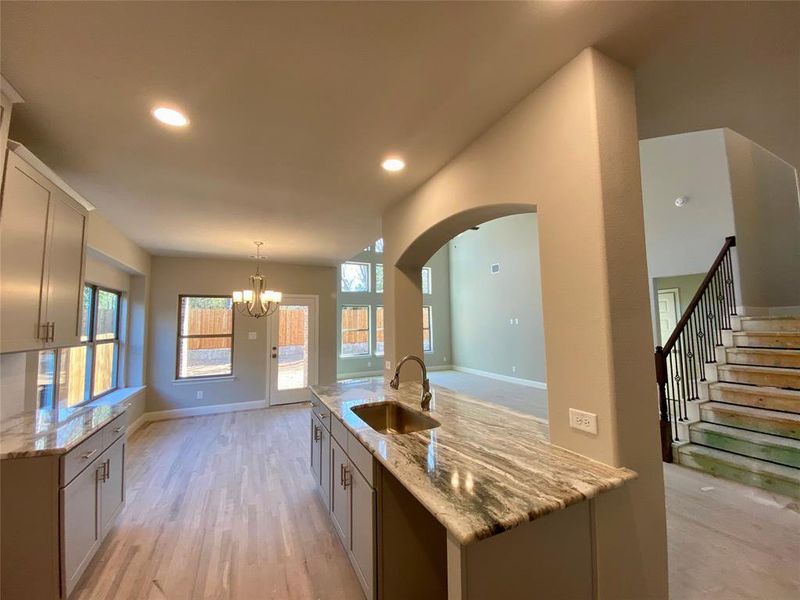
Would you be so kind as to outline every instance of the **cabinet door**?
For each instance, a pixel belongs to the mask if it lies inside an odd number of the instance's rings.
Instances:
[[[330,434],[323,425],[321,428],[321,445],[320,480],[319,485],[324,504],[330,511],[331,505],[331,438]]]
[[[310,420],[311,424],[310,441],[310,468],[316,484],[319,485],[321,473],[321,427],[316,416],[312,413]]]
[[[375,491],[355,467],[351,463],[350,470],[350,490],[352,507],[351,518],[351,552],[352,562],[367,599],[375,598],[375,569],[376,551],[375,532],[376,504]]]
[[[331,487],[331,514],[334,525],[345,547],[349,550],[350,546],[350,496],[347,484],[349,478],[345,471],[349,466],[348,458],[336,440],[331,437],[331,463],[332,469],[331,476],[332,480]]]
[[[100,531],[101,539],[105,537],[112,526],[117,516],[124,506],[125,498],[125,479],[124,475],[125,463],[126,440],[123,436],[113,444],[101,457],[101,461],[106,464],[105,479],[100,487]]]
[[[52,323],[53,346],[75,345],[79,343],[79,331],[81,300],[83,285],[85,214],[74,202],[59,190],[55,191],[51,203],[51,228],[47,253],[48,269],[47,304],[47,321]]]
[[[49,204],[53,189],[47,180],[13,153],[8,152],[5,184],[0,211],[0,321],[3,325],[0,335],[0,352],[12,352],[42,348],[40,321],[44,324],[44,311],[39,309],[46,298],[42,298],[44,267]]]
[[[62,549],[62,584],[65,592],[62,597],[66,597],[71,593],[94,554],[100,542],[98,506],[99,502],[99,488],[102,478],[102,461],[97,460],[61,490],[62,529],[63,533],[61,541]]]

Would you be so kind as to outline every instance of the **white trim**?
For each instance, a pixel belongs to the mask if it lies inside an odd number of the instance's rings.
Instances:
[[[147,417],[148,413],[142,413],[133,423],[128,426],[127,434],[130,436],[142,426],[149,421]]]
[[[4,95],[10,100],[12,104],[20,103],[24,103],[26,101],[24,99],[14,87],[10,83],[6,78],[0,75],[0,91]]]
[[[543,382],[503,375],[486,371],[460,366],[454,365],[452,368],[453,370],[472,374],[529,387],[545,390],[547,389],[547,384]]]
[[[77,192],[71,187],[53,171],[22,144],[12,140],[8,140],[8,148],[60,188],[88,211],[96,210],[96,207]]]
[[[137,421],[149,422],[189,417],[210,415],[266,408],[268,407],[267,399],[254,401],[212,405],[148,412],[144,414]]]
[[[193,384],[218,383],[235,381],[239,379],[238,376],[232,375],[225,375],[227,376],[187,377],[188,378],[173,379],[172,384],[182,385]]]

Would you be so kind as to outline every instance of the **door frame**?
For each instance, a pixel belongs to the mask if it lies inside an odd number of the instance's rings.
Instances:
[[[659,304],[659,297],[662,293],[673,295],[674,299],[675,315],[676,326],[682,316],[680,297],[680,289],[676,287],[671,288],[656,289],[656,309],[658,320],[659,339],[664,341],[664,332],[661,331],[660,316],[661,314]]]
[[[308,380],[309,386],[318,384],[319,358],[319,295],[313,294],[284,294],[280,305],[290,305],[297,300],[311,304],[313,308],[313,317],[308,325],[314,329],[309,339],[309,363]],[[273,366],[272,351],[273,335],[280,309],[279,307],[267,320],[266,353],[266,401],[267,407],[288,405],[294,403],[285,403],[273,404],[272,385],[273,369],[277,369],[277,365]],[[301,400],[297,403],[305,401]]]

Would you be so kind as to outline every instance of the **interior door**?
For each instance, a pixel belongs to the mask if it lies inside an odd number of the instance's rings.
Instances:
[[[295,296],[285,295],[279,309],[270,318],[269,383],[269,404],[274,405],[310,401],[309,386],[317,383],[318,342],[317,337],[317,316],[318,296]]]
[[[679,289],[666,289],[658,291],[659,328],[660,327],[661,344],[666,343],[676,326],[679,318]]]

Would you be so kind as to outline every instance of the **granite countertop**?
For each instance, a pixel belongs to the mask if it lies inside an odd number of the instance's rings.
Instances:
[[[20,458],[64,454],[96,432],[109,422],[124,412],[129,406],[129,397],[144,388],[128,388],[125,394],[111,394],[86,405],[71,409],[43,409],[21,413],[0,422],[0,459]]]
[[[549,428],[545,421],[436,386],[431,387],[434,395],[429,415],[442,424],[435,429],[399,435],[381,434],[371,428],[351,410],[355,406],[387,400],[395,400],[420,412],[420,384],[402,383],[400,390],[393,390],[380,379],[351,381],[312,387],[312,391],[322,402],[459,542],[464,545],[483,539],[618,487],[637,476],[632,470],[606,465],[549,443]]]

